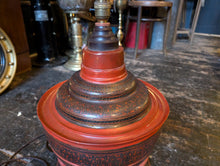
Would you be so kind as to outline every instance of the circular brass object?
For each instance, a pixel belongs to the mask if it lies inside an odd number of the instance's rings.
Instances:
[[[0,28],[0,94],[9,86],[13,79],[16,71],[17,63],[15,50],[13,45],[10,39],[4,31]]]

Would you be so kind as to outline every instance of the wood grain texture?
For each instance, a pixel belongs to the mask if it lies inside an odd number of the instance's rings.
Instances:
[[[7,34],[10,38],[15,48],[18,64],[17,69],[17,73],[20,73],[31,69],[31,62],[29,56],[29,47],[27,41],[22,13],[21,9],[20,2],[19,0],[1,0],[0,3],[0,26]]]

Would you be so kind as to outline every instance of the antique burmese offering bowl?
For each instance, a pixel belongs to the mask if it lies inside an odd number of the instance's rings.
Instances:
[[[124,62],[124,48],[118,46],[118,42],[111,30],[109,23],[96,23],[93,34],[88,41],[88,45],[83,51],[83,58],[81,70],[73,74],[71,78],[54,86],[45,93],[40,100],[37,109],[39,118],[46,132],[50,146],[58,158],[58,165],[63,166],[77,166],[82,165],[93,166],[108,165],[110,166],[145,165],[150,154],[160,134],[160,129],[167,118],[169,113],[169,107],[167,102],[163,95],[154,87],[148,83],[135,78],[131,73],[126,70]]]

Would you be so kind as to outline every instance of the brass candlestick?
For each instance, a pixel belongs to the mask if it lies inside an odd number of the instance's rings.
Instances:
[[[69,34],[72,41],[71,43],[72,45],[72,49],[74,49],[66,52],[66,54],[70,57],[69,61],[63,66],[70,70],[77,71],[81,69],[82,57],[82,26],[81,26],[79,14],[83,14],[87,13],[89,9],[93,6],[94,2],[94,0],[58,0],[59,6],[63,9],[65,13],[69,14],[70,20],[71,25],[70,25],[69,29],[71,29],[71,33]]]
[[[123,29],[122,24],[122,14],[127,5],[127,1],[129,0],[114,0],[114,8],[116,11],[116,7],[119,13],[119,24],[118,28],[117,37],[119,41],[118,43],[120,47],[121,45],[122,47],[122,43],[121,43],[123,39],[124,35],[123,31],[121,30]]]
[[[70,25],[71,33],[69,34],[71,39],[72,49],[66,52],[66,54],[70,57],[69,61],[65,63],[64,67],[70,70],[77,71],[81,69],[82,57],[82,27],[80,23],[80,19],[77,14],[71,13],[69,13],[70,23]]]

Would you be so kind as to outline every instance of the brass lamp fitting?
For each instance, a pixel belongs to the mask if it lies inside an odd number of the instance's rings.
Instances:
[[[111,4],[109,0],[96,0],[94,4],[95,11],[95,15],[97,20],[97,22],[102,22],[100,23],[107,22],[110,16],[110,14]]]

